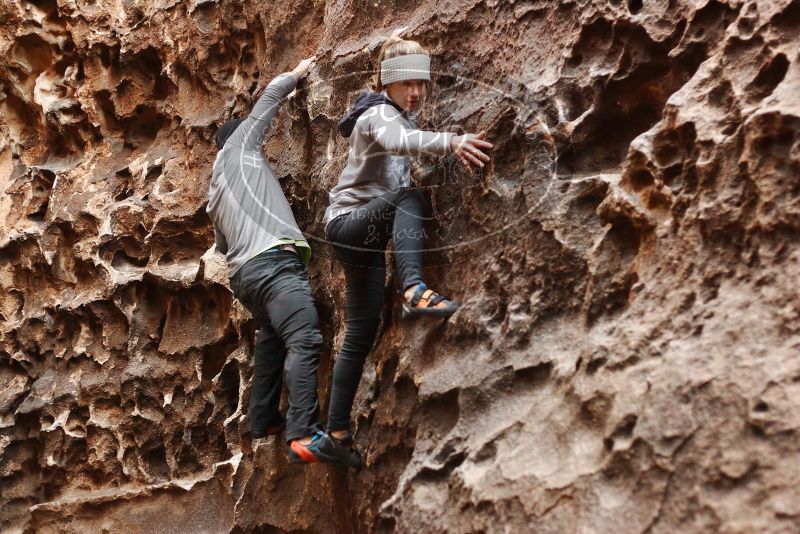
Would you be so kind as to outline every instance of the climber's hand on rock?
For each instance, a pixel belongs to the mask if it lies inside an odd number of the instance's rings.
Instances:
[[[482,150],[492,149],[493,145],[484,139],[486,134],[480,133],[478,134],[466,134],[459,136],[454,136],[451,142],[451,147],[453,151],[461,160],[465,164],[467,171],[472,174],[472,166],[483,168],[485,164],[490,161],[490,157]]]
[[[403,26],[405,27],[398,28],[393,31],[391,35],[391,38],[397,38],[397,39],[401,38],[402,34],[408,29],[408,26]]]
[[[302,60],[290,73],[294,78],[296,83],[305,75],[316,60],[316,56],[312,56]],[[268,81],[264,81],[259,83],[256,89],[252,94],[252,99],[258,99],[268,84]],[[290,98],[295,95],[295,90],[287,96]]]
[[[294,77],[296,81],[298,81],[307,74],[309,70],[313,65],[316,60],[316,55],[306,58],[299,62],[297,66],[293,69],[291,73]]]

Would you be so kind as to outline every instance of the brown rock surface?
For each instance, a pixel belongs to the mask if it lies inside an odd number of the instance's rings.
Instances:
[[[800,184],[800,1],[699,0],[352,2],[340,0],[270,3],[221,1],[1,0],[0,10],[0,276],[0,532],[800,532]],[[346,143],[334,131],[338,117],[364,82],[381,40],[395,27],[403,25],[433,53],[439,88],[420,120],[431,128],[487,132],[496,145],[492,169],[470,178],[451,159],[426,161],[417,169],[421,181],[431,185],[437,211],[428,261],[430,281],[465,304],[449,322],[402,323],[389,286],[383,330],[366,368],[354,412],[367,466],[359,475],[322,466],[290,467],[279,443],[252,443],[247,432],[246,406],[254,323],[228,290],[224,260],[216,253],[204,203],[214,155],[212,136],[223,119],[248,107],[248,91],[316,50],[322,57],[304,89],[283,109],[265,148],[306,233],[322,238],[321,216],[346,154]],[[317,242],[312,280],[327,339],[320,373],[321,395],[326,399],[334,350],[342,335],[342,276],[326,245]]]

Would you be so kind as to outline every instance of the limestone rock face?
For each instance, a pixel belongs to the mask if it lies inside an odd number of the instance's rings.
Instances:
[[[800,520],[800,0],[425,1],[421,2],[138,0],[1,0],[0,5],[0,434],[0,532],[799,532]],[[414,174],[431,191],[434,213],[426,258],[428,284],[464,303],[450,321],[403,322],[390,278],[381,333],[366,366],[352,416],[367,467],[357,475],[325,466],[290,466],[281,441],[252,441],[246,428],[255,322],[230,293],[224,259],[213,247],[213,232],[204,210],[218,124],[249,107],[253,88],[316,52],[319,65],[282,109],[264,148],[317,255],[310,273],[326,341],[320,367],[320,395],[325,409],[333,359],[343,334],[343,276],[324,239],[322,215],[348,151],[335,123],[367,81],[379,46],[394,28],[403,26],[432,53],[437,88],[417,120],[425,129],[486,133],[495,146],[492,166],[471,177],[451,158],[421,159]]]

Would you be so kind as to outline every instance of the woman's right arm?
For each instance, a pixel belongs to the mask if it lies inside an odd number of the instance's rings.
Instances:
[[[367,134],[385,151],[404,155],[417,156],[428,153],[432,154],[445,155],[453,151],[451,142],[455,134],[447,132],[436,132],[405,128],[402,120],[395,110],[386,104],[373,107],[364,113]]]

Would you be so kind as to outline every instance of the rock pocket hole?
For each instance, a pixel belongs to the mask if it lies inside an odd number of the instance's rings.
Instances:
[[[609,438],[604,439],[605,448],[609,451],[613,450],[614,444],[617,441],[627,439],[631,437],[638,420],[637,415],[629,414],[618,424]]]
[[[381,516],[378,520],[376,527],[376,532],[380,534],[389,533],[394,533],[396,530],[396,521],[393,517],[385,516]]]
[[[121,201],[133,195],[133,190],[129,188],[125,188],[124,190],[114,196],[114,200],[117,201]]]
[[[552,364],[549,362],[545,362],[540,364],[529,367],[519,369],[515,371],[515,379],[524,383],[531,387],[540,387],[546,383],[550,377],[552,372]]]
[[[19,38],[13,46],[11,50],[11,57],[28,73],[37,73],[46,70],[52,64],[52,50],[50,45],[40,37],[34,34],[29,34]]]
[[[172,253],[170,252],[166,252],[158,259],[157,264],[160,265],[170,265],[176,263],[176,261]]]
[[[776,29],[787,36],[795,37],[800,26],[800,1],[794,1],[787,6],[783,11],[774,15],[770,21],[770,24]]]
[[[590,376],[596,373],[599,368],[603,367],[606,363],[606,358],[597,358],[597,359],[590,361],[586,368],[586,374]]]
[[[157,112],[155,108],[143,105],[138,105],[135,110],[132,119],[126,121],[125,136],[125,140],[135,146],[138,144],[146,144],[152,142],[168,120]]]
[[[44,221],[46,213],[48,208],[49,202],[45,201],[40,206],[37,210],[31,213],[27,216],[29,220],[36,221]]]
[[[453,87],[456,83],[456,76],[447,74],[442,74],[437,77],[437,87],[442,88],[448,88]]]
[[[50,171],[42,169],[38,174],[34,175],[31,183],[32,195],[31,205],[32,210],[27,216],[29,220],[42,222],[44,220],[49,204],[49,197],[55,178],[55,174]]]
[[[225,365],[219,376],[218,388],[219,388],[218,394],[223,398],[227,409],[226,416],[228,416],[236,411],[239,401],[240,374],[238,364],[233,361],[229,364]]]
[[[654,177],[647,169],[641,169],[634,172],[631,176],[631,186],[635,191],[639,191],[648,187],[654,184]]]
[[[629,11],[633,14],[637,14],[643,7],[643,0],[628,0],[628,7]]]
[[[114,255],[112,261],[112,267],[121,270],[132,268],[143,268],[147,266],[148,260],[147,258],[138,258],[132,257],[121,251],[117,251]]]
[[[169,472],[166,460],[166,453],[164,445],[160,445],[144,453],[142,457],[147,468],[148,474],[158,479],[164,479],[168,478]]]
[[[784,54],[777,54],[769,63],[762,67],[757,76],[750,85],[752,92],[752,97],[756,100],[760,100],[770,95],[774,90],[784,79],[788,71],[789,66],[789,62],[787,58]]]
[[[579,53],[575,53],[567,59],[567,64],[571,67],[576,67],[580,65],[583,61],[583,56]]]
[[[162,173],[163,169],[163,165],[156,165],[149,169],[146,175],[146,181],[150,182],[154,180],[159,177]]]

